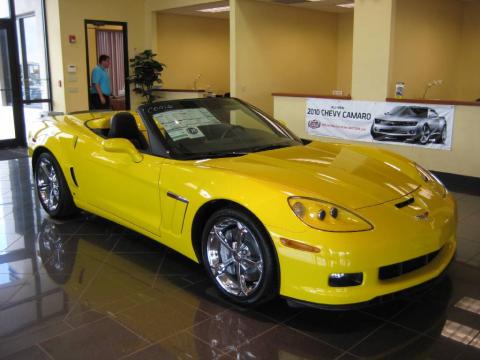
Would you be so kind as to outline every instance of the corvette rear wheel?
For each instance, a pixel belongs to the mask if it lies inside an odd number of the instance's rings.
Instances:
[[[270,243],[258,221],[244,211],[231,208],[216,211],[207,222],[203,232],[202,243],[203,261],[208,273],[221,293],[231,300],[242,305],[257,305],[272,299],[277,295],[276,271],[274,258]]]
[[[34,168],[36,189],[41,204],[45,211],[53,218],[63,218],[68,217],[77,212],[77,208],[75,206],[67,183],[59,165],[53,155],[47,152],[44,152],[38,156]]]

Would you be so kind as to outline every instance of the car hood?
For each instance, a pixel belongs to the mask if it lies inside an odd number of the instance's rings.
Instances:
[[[414,164],[397,155],[380,149],[353,145],[325,143],[315,141],[310,144],[254,153],[239,157],[216,159],[202,161],[201,165],[231,171],[240,176],[247,176],[256,180],[266,181],[273,184],[288,196],[303,196],[316,198],[331,202],[352,209],[357,209],[382,203],[398,198],[410,193],[419,187],[419,182],[415,177],[417,173]]]

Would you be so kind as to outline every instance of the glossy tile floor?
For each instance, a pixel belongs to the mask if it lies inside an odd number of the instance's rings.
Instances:
[[[29,158],[0,161],[0,357],[10,359],[273,359],[345,359],[368,358],[421,359],[480,359],[480,197],[457,193],[460,220],[458,256],[446,277],[436,285],[412,297],[361,311],[330,312],[317,310],[289,308],[281,299],[253,311],[235,307],[221,299],[207,279],[201,267],[153,241],[93,215],[83,214],[71,220],[59,222],[48,218],[40,207],[33,190]],[[8,159],[25,154],[17,151],[1,155]]]

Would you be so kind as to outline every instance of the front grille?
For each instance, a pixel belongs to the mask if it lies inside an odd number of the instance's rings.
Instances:
[[[417,124],[417,122],[413,121],[391,121],[379,119],[375,119],[375,123],[378,124],[382,125],[395,126],[416,126]]]
[[[436,251],[416,258],[390,265],[384,266],[379,269],[379,280],[386,280],[394,278],[409,273],[422,267],[429,263],[437,256],[441,249]]]

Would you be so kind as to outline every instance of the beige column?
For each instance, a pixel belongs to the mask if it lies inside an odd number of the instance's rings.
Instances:
[[[358,100],[370,100],[381,101],[387,98],[393,38],[396,0],[355,0],[354,23],[353,48],[352,83],[352,98]]]
[[[230,77],[230,92],[232,97],[238,96],[237,85],[237,76],[238,78],[237,69],[237,32],[236,32],[239,13],[238,10],[238,4],[237,0],[230,0],[229,3],[230,8],[229,19],[230,32],[229,35],[229,45]]]
[[[145,11],[145,20],[144,24],[145,32],[145,49],[152,49],[153,52],[156,53],[158,52],[157,29],[157,12],[146,6]],[[136,54],[131,54],[134,55]]]
[[[51,74],[50,72],[51,82],[52,100],[53,110],[59,112],[66,112],[66,99],[64,78],[64,70],[61,28],[60,5],[61,7],[59,0],[45,0],[46,14],[46,24],[48,28],[48,35],[49,51]]]

